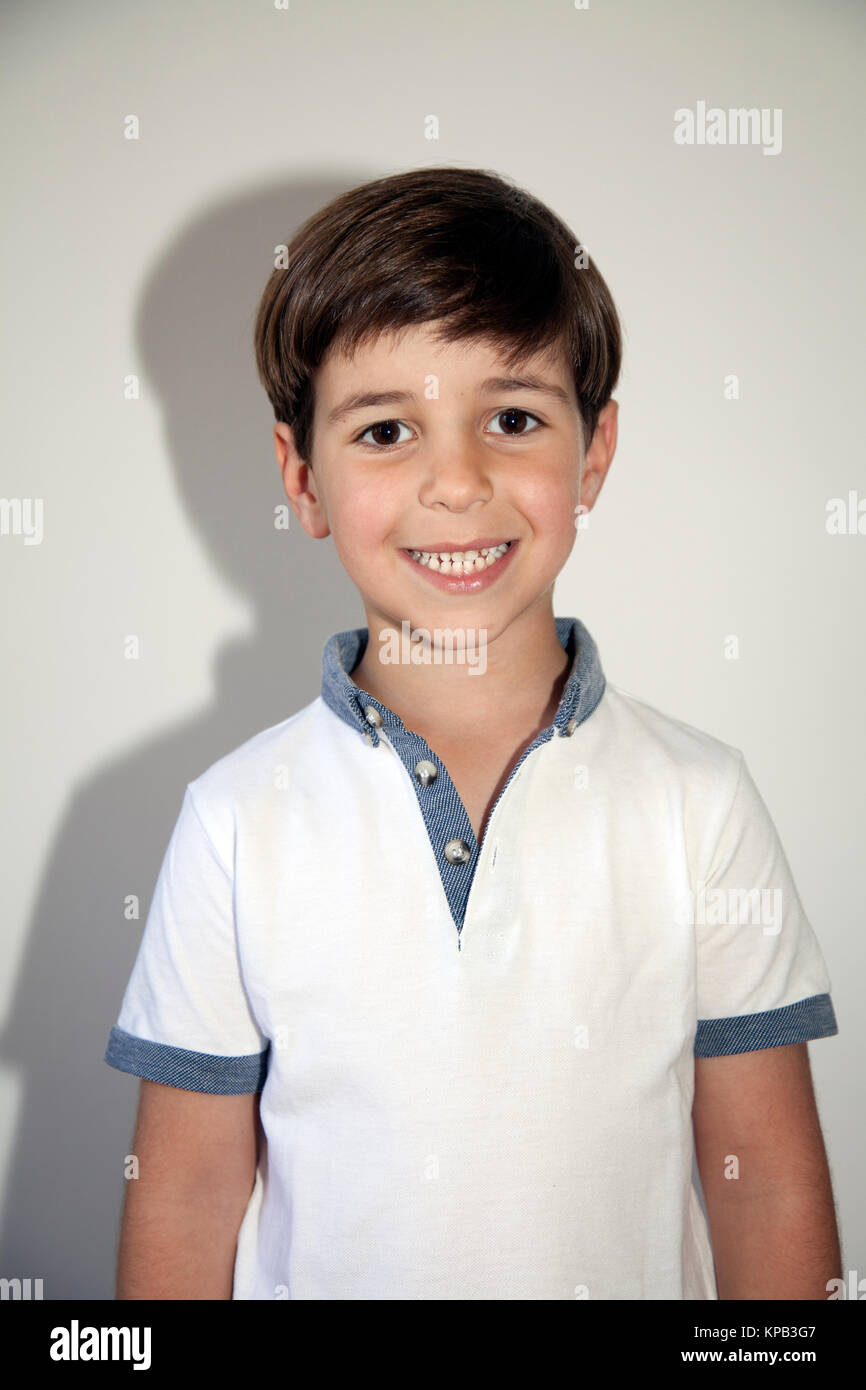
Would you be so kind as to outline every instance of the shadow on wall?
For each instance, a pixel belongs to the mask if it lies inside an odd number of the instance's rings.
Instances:
[[[124,1157],[131,1149],[138,1090],[137,1078],[108,1067],[102,1058],[135,958],[160,864],[188,782],[249,737],[298,711],[319,694],[322,647],[330,633],[365,622],[358,596],[335,556],[330,536],[324,545],[309,539],[292,513],[288,531],[273,529],[273,506],[286,501],[273,451],[272,410],[256,375],[251,337],[257,305],[273,263],[273,251],[317,208],[373,173],[321,181],[275,184],[221,202],[193,218],[158,259],[140,294],[135,338],[144,392],[156,393],[162,405],[167,446],[188,516],[223,578],[249,599],[257,620],[253,635],[232,640],[215,654],[214,703],[134,749],[73,792],[48,858],[10,1015],[0,1041],[0,1062],[21,1077],[21,1103],[0,1227],[0,1275],[44,1280],[44,1298],[113,1299],[117,1239],[124,1188]],[[124,920],[124,898],[133,892],[140,897],[140,921]],[[171,564],[157,542],[154,562]],[[106,584],[124,583],[122,575],[104,575]]]

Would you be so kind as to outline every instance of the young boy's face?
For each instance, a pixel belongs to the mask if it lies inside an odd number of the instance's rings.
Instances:
[[[490,642],[527,610],[552,611],[552,587],[574,545],[578,502],[591,508],[613,455],[616,435],[616,402],[606,407],[585,461],[580,499],[581,422],[572,378],[564,355],[532,357],[510,372],[492,346],[478,340],[449,343],[435,340],[435,325],[427,324],[381,337],[351,358],[331,352],[317,373],[311,471],[297,458],[288,426],[276,425],[277,453],[292,506],[310,536],[332,534],[340,559],[363,598],[370,631],[408,619],[413,627],[485,628]],[[479,555],[432,566],[412,558],[410,551],[439,554],[492,548],[511,541],[508,551],[493,563]]]

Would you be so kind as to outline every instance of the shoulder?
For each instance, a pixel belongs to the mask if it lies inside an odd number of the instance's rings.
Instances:
[[[710,733],[661,710],[608,680],[600,708],[604,709],[606,742],[616,760],[623,766],[637,767],[644,775],[653,772],[682,780],[700,790],[712,788],[723,793],[727,790],[732,798],[744,763],[742,751]]]
[[[657,831],[666,835],[670,843],[685,845],[690,862],[697,867],[709,862],[733,813],[737,814],[742,787],[750,784],[742,751],[716,736],[669,714],[609,681],[598,711],[604,711],[598,732],[596,746],[608,792],[625,813],[652,817]]]
[[[334,740],[334,724],[340,724],[321,698],[316,698],[295,714],[255,734],[213,762],[187,785],[186,794],[197,816],[220,849],[224,851],[240,823],[253,823],[279,801],[275,793],[283,791],[288,780],[302,774],[303,765],[316,767],[328,742]]]

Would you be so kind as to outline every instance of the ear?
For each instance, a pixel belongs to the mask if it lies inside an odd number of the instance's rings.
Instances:
[[[582,471],[580,501],[588,511],[592,509],[606,477],[616,449],[618,428],[618,402],[611,399],[600,413],[594,434],[586,454]]]
[[[282,476],[284,489],[293,511],[300,521],[305,531],[314,538],[322,538],[330,534],[325,511],[313,474],[311,466],[298,455],[291,427],[286,422],[277,422],[274,427],[275,454]]]

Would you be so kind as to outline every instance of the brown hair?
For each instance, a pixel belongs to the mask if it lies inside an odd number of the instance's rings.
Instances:
[[[445,320],[442,336],[449,341],[480,337],[502,351],[510,368],[526,355],[563,345],[570,361],[588,448],[600,413],[615,388],[621,367],[622,339],[617,311],[605,281],[593,264],[576,267],[577,237],[544,203],[490,171],[434,166],[412,170],[364,183],[338,196],[306,221],[288,245],[288,265],[270,274],[257,311],[254,340],[258,372],[278,420],[290,424],[299,456],[311,462],[315,372],[332,346],[348,353],[382,333],[436,319]]]

